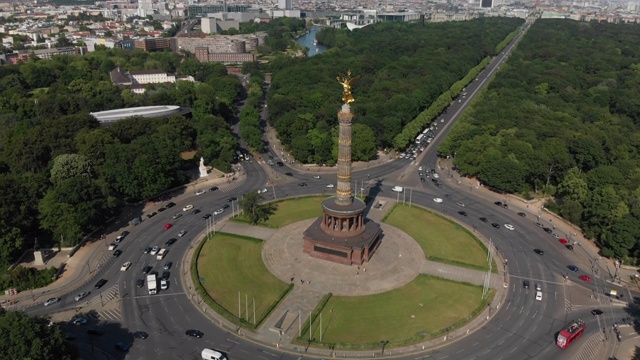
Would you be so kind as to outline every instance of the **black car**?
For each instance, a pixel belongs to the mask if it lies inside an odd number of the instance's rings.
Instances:
[[[546,227],[542,229],[547,233],[551,234],[553,231],[552,229]]]
[[[198,338],[202,338],[204,334],[204,333],[198,330],[192,329],[188,330],[184,333],[188,336],[190,336]]]
[[[421,177],[420,180],[421,182],[425,182],[425,178]]]
[[[194,209],[196,210],[193,210],[192,214],[194,214],[194,215],[199,213],[202,211],[198,209]]]
[[[208,190],[211,192],[215,191],[219,189],[217,186],[213,186],[215,187],[212,187]]]
[[[166,208],[164,207],[162,207],[158,209],[157,212],[162,212],[166,210]]]
[[[299,183],[298,186],[301,187],[306,187],[307,185],[307,183],[306,183],[302,182],[304,183]]]
[[[501,226],[497,223],[492,223],[491,225],[495,228],[499,229],[500,227]]]
[[[172,266],[173,263],[170,261],[166,263],[163,268],[165,269],[163,270],[169,270]]]
[[[154,212],[147,214],[147,217],[150,218],[155,217],[153,216],[157,215],[157,212]]]
[[[445,198],[450,199],[452,198],[452,195],[450,194],[445,194]]]
[[[224,209],[227,209],[231,207],[229,206],[231,205],[226,204],[222,205],[223,210]]]
[[[227,202],[232,202],[237,200],[237,197],[231,197],[227,199]]]
[[[104,335],[104,332],[102,330],[94,328],[91,328],[87,330],[87,334],[92,335],[100,336]]]
[[[458,211],[458,215],[459,214],[463,216],[467,216],[467,213],[464,211]]]
[[[107,280],[105,279],[101,279],[95,284],[95,288],[98,289],[99,289],[104,286],[107,282]]]
[[[148,266],[150,265],[146,266],[143,269],[143,273],[144,275],[148,274],[151,271],[152,267],[153,266]]]
[[[436,173],[436,170],[432,168],[431,171],[431,173]]]
[[[538,222],[535,224],[538,228],[539,227],[543,228],[544,226],[544,225]]]
[[[146,247],[144,250],[144,254],[148,254],[151,250],[151,247]]]
[[[207,219],[211,217],[211,214],[206,214],[201,218],[206,219]]]
[[[536,249],[532,250],[537,254],[540,255],[544,255],[544,251],[540,249]]]
[[[147,339],[149,335],[146,332],[142,331],[138,331],[134,333],[134,338],[141,339]]]
[[[529,281],[528,280],[524,280],[523,283],[523,287],[526,289],[528,289],[530,285]]]
[[[502,202],[498,201],[494,202],[495,205],[502,206]]]
[[[504,203],[503,205],[502,203],[502,207],[506,209],[508,208],[508,204]]]
[[[294,175],[290,172],[286,172],[285,175],[288,176],[292,176]]]
[[[280,167],[284,166],[284,164],[280,161],[279,161],[275,164]]]
[[[165,242],[165,246],[167,246],[167,247],[172,245],[173,244],[178,240],[174,238],[171,238],[169,239]]]
[[[572,244],[568,244],[564,246],[569,250],[573,251],[574,249],[573,245]]]
[[[116,243],[120,243],[126,236],[130,234],[130,232],[128,231],[123,231],[116,239],[115,241]]]
[[[603,311],[599,309],[595,309],[591,311],[592,314],[597,316],[598,315],[604,314],[603,313]]]
[[[117,344],[116,342],[115,348],[118,350],[126,352],[127,351],[130,349],[130,346],[122,342],[118,342]]]
[[[519,212],[516,214],[522,217],[526,217],[526,214],[523,212]]]
[[[486,223],[487,221],[488,223],[488,219],[485,217],[480,217],[479,220]]]
[[[437,184],[438,182],[439,181],[435,178],[432,178],[431,180],[432,182]]]
[[[170,276],[170,272],[168,271],[164,271],[162,274],[161,279],[168,280]]]
[[[122,253],[122,251],[120,250],[116,250],[113,252],[113,256],[115,257],[119,257]]]
[[[435,184],[438,188],[442,188],[442,184],[438,182]]]
[[[136,286],[142,288],[144,285],[144,279],[137,279],[136,282]]]
[[[174,207],[176,204],[172,202],[170,202],[166,204],[165,207],[168,208]]]

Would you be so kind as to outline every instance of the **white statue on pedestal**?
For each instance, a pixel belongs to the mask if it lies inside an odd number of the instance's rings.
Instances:
[[[199,168],[200,174],[200,178],[208,176],[207,170],[205,165],[204,164],[204,158],[202,157],[201,156]]]

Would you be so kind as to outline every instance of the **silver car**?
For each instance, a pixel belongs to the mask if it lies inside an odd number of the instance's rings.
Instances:
[[[44,302],[44,306],[48,306],[56,303],[60,301],[61,299],[58,297],[53,297],[55,298],[51,298]]]
[[[84,291],[86,292],[82,292],[75,296],[75,301],[79,301],[88,296],[91,293]]]

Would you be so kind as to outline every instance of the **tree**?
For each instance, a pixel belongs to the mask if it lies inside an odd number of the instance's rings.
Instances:
[[[59,184],[63,181],[75,177],[82,177],[90,180],[93,176],[93,168],[89,160],[85,156],[74,154],[63,154],[55,158],[51,171],[51,177],[50,179],[53,184]]]
[[[262,196],[256,192],[251,192],[246,194],[245,194],[240,202],[240,206],[241,206],[245,217],[249,219],[250,223],[254,225],[261,221],[267,221],[276,209],[275,205],[271,204],[262,204],[258,203],[262,200]]]
[[[31,317],[21,311],[8,311],[0,307],[0,331],[3,335],[0,339],[0,352],[4,358],[11,359],[56,360],[72,360],[78,357],[77,350],[67,341],[61,328],[57,325],[49,326],[49,319],[42,317]]]

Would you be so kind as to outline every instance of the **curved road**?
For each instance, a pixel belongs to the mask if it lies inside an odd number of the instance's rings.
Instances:
[[[417,355],[405,356],[409,359],[566,359],[578,354],[585,339],[563,351],[554,345],[555,334],[570,320],[581,317],[587,321],[586,339],[627,315],[621,307],[607,306],[602,308],[606,313],[596,318],[589,313],[591,307],[576,305],[587,302],[581,299],[591,292],[601,294],[611,286],[591,272],[593,259],[578,246],[573,252],[566,249],[555,239],[535,225],[537,214],[527,213],[526,217],[518,216],[514,210],[496,206],[481,194],[458,184],[449,169],[440,169],[435,149],[472,98],[485,84],[512,48],[512,43],[468,88],[469,97],[453,103],[442,118],[434,140],[415,161],[396,160],[382,166],[353,173],[354,182],[371,194],[385,196],[431,208],[466,224],[490,240],[509,264],[505,267],[509,276],[507,301],[503,304],[492,304],[493,315],[484,328],[448,345]],[[187,273],[180,274],[182,255],[194,244],[192,240],[206,229],[207,223],[201,216],[227,205],[232,207],[216,217],[216,221],[230,215],[232,208],[237,208],[237,201],[228,202],[228,198],[264,188],[270,179],[274,180],[263,197],[268,200],[299,195],[330,193],[334,190],[326,187],[334,177],[323,173],[318,180],[310,173],[302,173],[285,165],[265,170],[261,164],[251,161],[242,163],[247,179],[226,192],[216,191],[192,197],[141,223],[118,247],[123,253],[117,258],[107,255],[101,260],[107,264],[94,280],[62,297],[61,303],[46,307],[34,307],[27,310],[32,315],[72,308],[77,305],[73,298],[78,291],[92,291],[88,299],[93,302],[101,301],[116,290],[121,298],[121,322],[105,325],[105,335],[94,339],[86,336],[77,339],[110,354],[105,358],[124,358],[123,354],[115,351],[112,345],[119,340],[133,345],[126,359],[170,358],[175,359],[200,359],[201,348],[208,347],[223,350],[233,359],[308,359],[313,357],[285,353],[258,345],[228,333],[209,321],[189,298],[189,289],[180,284]],[[142,268],[149,265],[161,276],[164,264],[171,261],[169,289],[150,296],[146,287],[136,287],[136,279],[143,279]],[[146,247],[161,246],[170,238],[178,239],[164,259],[159,261],[155,257],[143,252]],[[420,182],[417,167],[423,166],[426,174],[433,168],[440,172],[442,188],[437,187],[430,181]],[[191,338],[184,335],[185,329],[200,329],[206,334],[202,339]],[[145,340],[133,339],[132,333],[140,330],[148,332],[150,336]],[[544,296],[542,301],[535,301],[535,284],[541,284]],[[401,194],[390,192],[393,185],[405,185],[405,192]],[[94,283],[101,278],[109,280],[101,289],[94,289]],[[201,211],[198,215],[181,209],[188,204]],[[120,272],[120,266],[128,260],[133,264],[128,271]],[[585,283],[577,278],[582,274],[590,275],[593,282]],[[580,272],[574,273],[566,269],[569,264],[579,266]],[[522,285],[522,280],[530,280],[531,288],[526,290]],[[512,224],[516,229],[510,232],[502,224]],[[546,252],[541,256],[533,252],[534,247]],[[162,230],[165,223],[173,223],[172,229]],[[443,204],[433,202],[434,197],[444,198]],[[177,235],[180,230],[189,231],[182,238]],[[179,219],[171,219],[176,212],[183,214]],[[295,185],[301,182],[308,183],[304,188]],[[491,226],[493,222],[501,225],[497,229]],[[488,222],[479,221],[480,216],[487,218]],[[562,277],[565,273],[570,277],[566,282]],[[467,216],[459,215],[458,211],[465,211]],[[275,162],[279,157],[272,152]]]

